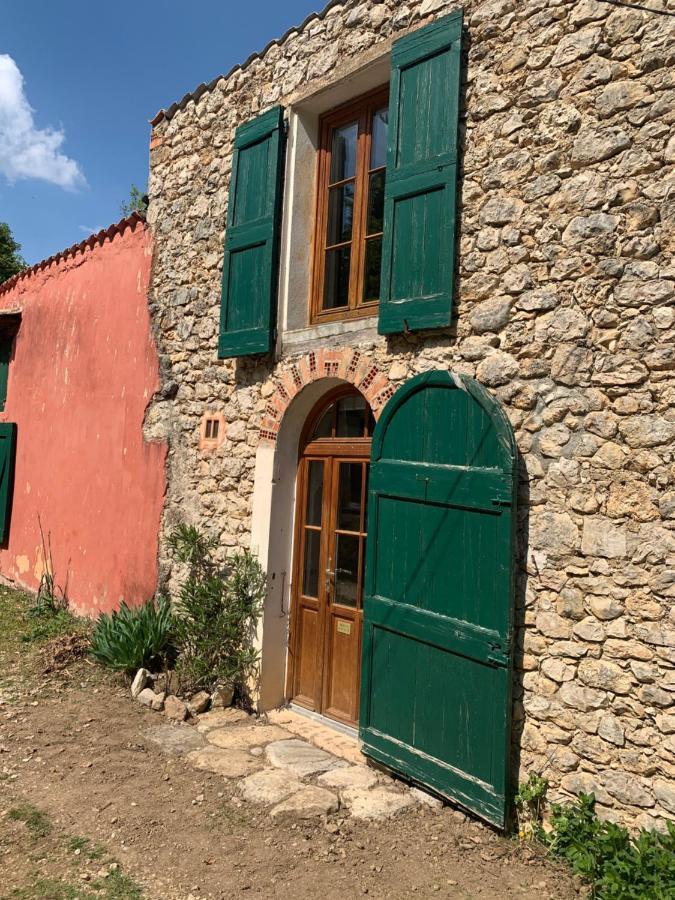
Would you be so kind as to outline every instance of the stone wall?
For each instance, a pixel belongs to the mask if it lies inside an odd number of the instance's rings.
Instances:
[[[466,0],[467,56],[461,192],[460,271],[454,328],[396,339],[353,340],[362,365],[375,367],[383,377],[381,391],[429,368],[448,368],[474,376],[498,396],[512,422],[522,457],[521,471],[516,724],[519,774],[543,772],[558,793],[594,790],[605,815],[650,826],[675,815],[675,453],[675,136],[675,6],[671,0],[642,0],[651,11],[598,0]],[[276,102],[290,106],[298,94],[340,79],[349,65],[388,47],[393,37],[461,4],[440,0],[335,4],[297,31],[155,124],[151,146],[150,211],[156,242],[151,304],[164,373],[163,394],[147,415],[146,430],[171,439],[164,529],[185,516],[218,534],[222,553],[249,542],[255,454],[260,438],[274,440],[269,418],[280,386],[292,381],[299,359],[218,361],[216,355],[222,245],[234,127]],[[199,421],[207,409],[225,414],[227,437],[217,453],[198,450]],[[170,578],[171,562],[162,550],[163,573]]]

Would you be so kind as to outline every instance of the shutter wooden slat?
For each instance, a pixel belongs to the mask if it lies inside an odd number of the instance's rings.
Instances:
[[[0,423],[0,543],[4,543],[8,535],[12,494],[14,462],[16,445],[16,425],[12,423]]]
[[[283,166],[283,108],[276,107],[266,113],[240,126],[235,136],[226,230],[222,285],[219,358],[228,358],[269,352],[273,347],[276,318],[278,253]]]
[[[379,332],[383,334],[447,326],[451,322],[454,267],[459,95],[463,12],[459,10],[397,41],[392,50],[390,117],[385,198],[383,250],[379,318]]]

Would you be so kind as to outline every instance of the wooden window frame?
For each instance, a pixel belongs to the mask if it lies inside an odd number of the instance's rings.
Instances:
[[[314,252],[310,306],[310,324],[360,318],[377,314],[380,299],[365,302],[361,299],[363,295],[369,178],[371,174],[387,167],[370,168],[370,158],[373,114],[389,102],[389,86],[385,85],[362,95],[322,116],[319,123],[320,143],[318,154],[318,173],[314,241]],[[350,242],[352,247],[348,296],[348,306],[329,310],[323,310],[326,245],[332,136],[335,129],[354,120],[358,121],[358,127],[352,236]],[[373,233],[370,238],[379,236]]]

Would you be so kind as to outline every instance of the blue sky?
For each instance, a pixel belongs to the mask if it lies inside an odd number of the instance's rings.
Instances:
[[[79,0],[0,0],[0,220],[8,222],[30,265],[84,239],[91,232],[115,222],[134,182],[145,191],[148,165],[149,119],[187,92],[221,74],[324,5],[324,0],[196,0],[117,0],[113,3],[87,3]]]

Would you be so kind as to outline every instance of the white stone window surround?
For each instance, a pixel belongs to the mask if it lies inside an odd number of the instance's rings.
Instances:
[[[390,53],[387,47],[387,51],[311,94],[300,97],[289,104],[280,258],[277,357],[290,353],[303,352],[318,344],[340,346],[346,343],[377,339],[377,315],[310,326],[309,315],[315,233],[317,166],[320,135],[319,122],[321,115],[374,89],[387,84],[390,77]]]

